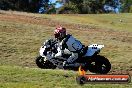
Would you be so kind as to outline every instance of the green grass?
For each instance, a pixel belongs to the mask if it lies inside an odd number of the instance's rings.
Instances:
[[[0,88],[72,88],[70,87],[75,88],[92,88],[96,87],[101,88],[117,88],[115,87],[124,88],[131,88],[132,83],[128,84],[86,84],[82,86],[78,85],[75,80],[78,74],[75,72],[71,71],[55,70],[44,70],[36,68],[24,68],[16,66],[10,67],[12,66],[0,66]]]
[[[115,87],[123,88],[127,88],[125,87],[131,88],[132,84],[87,84],[83,86],[78,86],[75,80],[75,79],[77,75],[77,72],[70,71],[56,70],[43,70],[38,68],[35,63],[35,58],[38,54],[39,49],[43,42],[47,39],[53,37],[53,29],[54,31],[56,24],[60,24],[64,26],[68,29],[68,33],[72,34],[84,44],[87,45],[94,43],[103,44],[105,45],[104,49],[102,49],[101,54],[108,58],[112,64],[112,68],[111,72],[115,71],[118,72],[126,72],[131,74],[132,72],[132,24],[132,18],[131,20],[132,16],[131,14],[106,14],[92,15],[94,14],[86,15],[49,15],[31,14],[14,12],[13,14],[8,14],[11,12],[6,12],[8,13],[0,14],[0,88],[56,88],[93,88],[97,87],[102,88],[117,88]],[[7,16],[3,19],[2,20],[3,17],[1,16]],[[120,22],[120,19],[122,19],[122,22]],[[83,30],[83,28],[85,29],[87,30]],[[16,17],[19,16],[21,17]]]
[[[26,60],[30,59],[28,58],[32,58],[32,60],[33,60],[33,57],[34,59],[36,54],[37,56],[37,52],[33,52],[35,51],[38,51],[38,47],[39,46],[40,46],[43,41],[44,40],[48,38],[48,37],[44,36],[45,32],[46,32],[47,33],[52,31],[48,30],[48,28],[45,28],[45,31],[43,30],[39,30],[41,27],[42,29],[42,27],[35,25],[22,24],[20,23],[6,22],[0,21],[1,25],[1,33],[0,31],[2,41],[1,41],[2,43],[0,44],[2,48],[2,52],[1,50],[2,55],[1,55],[3,60],[2,60],[1,64],[15,64],[13,63],[18,64],[24,65],[22,64],[30,62]],[[34,61],[29,61],[31,62],[35,62]],[[34,34],[38,33],[37,34],[37,35]],[[36,45],[38,44],[38,45],[37,47]],[[39,37],[40,36],[42,37]],[[20,63],[17,63],[18,62]]]
[[[84,25],[88,25],[95,28],[98,27],[96,28],[111,29],[117,30],[120,31],[118,30],[124,31],[128,31],[132,32],[132,18],[131,20],[132,14],[130,13],[126,14],[126,13],[124,14],[99,14],[83,15],[44,15],[43,18],[50,18],[54,20],[63,21],[61,22],[71,23]]]

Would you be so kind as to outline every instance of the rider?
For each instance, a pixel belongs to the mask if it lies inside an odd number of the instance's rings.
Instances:
[[[58,42],[59,46],[59,48],[58,46],[59,50],[58,52],[55,56],[55,57],[62,56],[63,56],[64,52],[64,49],[68,49],[71,53],[71,56],[66,60],[68,61],[64,61],[63,64],[64,68],[66,66],[70,66],[68,65],[72,63],[73,64],[75,60],[77,60],[79,56],[80,52],[82,52],[84,47],[84,45],[82,45],[82,43],[74,38],[72,35],[68,34],[66,34],[66,28],[64,28],[60,26],[56,28],[54,32],[54,35],[56,39],[57,39],[59,43]]]

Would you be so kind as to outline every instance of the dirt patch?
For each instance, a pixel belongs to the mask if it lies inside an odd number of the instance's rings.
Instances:
[[[55,27],[59,25],[62,25],[67,28],[72,29],[95,29],[95,27],[91,27],[87,25],[83,26],[84,25],[74,24],[70,24],[62,22],[52,20],[52,19],[38,17],[32,16],[17,15],[11,14],[0,14],[0,20],[3,21],[9,21],[18,22],[29,23],[33,24],[44,25],[52,27]]]
[[[57,21],[47,18],[38,17],[34,16],[18,15],[14,14],[10,14],[4,13],[5,14],[0,14],[0,19],[1,21],[5,21],[18,22],[31,24],[44,25],[44,26],[47,25],[45,26],[55,27],[59,25],[61,25],[67,28],[68,29],[86,31],[85,34],[87,31],[87,34],[93,33],[98,35],[98,33],[104,35],[104,36],[108,36],[111,40],[114,40],[123,42],[127,42],[132,43],[132,33],[128,32],[117,31],[110,29],[111,30],[100,29],[92,26],[79,24],[74,24],[62,22]]]

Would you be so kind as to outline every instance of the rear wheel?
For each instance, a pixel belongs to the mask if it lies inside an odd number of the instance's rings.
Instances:
[[[41,56],[37,56],[39,57],[36,57],[36,63],[39,68],[46,69],[55,69],[57,67],[50,62],[51,61],[45,60],[43,59],[45,58]]]
[[[108,59],[103,56],[98,55],[96,56],[95,57],[91,59],[91,61],[88,66],[90,72],[102,74],[106,74],[110,71],[111,67],[111,65]]]

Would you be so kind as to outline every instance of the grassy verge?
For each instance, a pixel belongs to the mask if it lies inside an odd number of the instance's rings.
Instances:
[[[57,88],[71,88],[69,87],[76,88],[96,88],[94,87],[103,88],[117,88],[115,87],[122,88],[131,88],[132,86],[131,82],[130,84],[86,84],[82,86],[81,86],[77,84],[75,78],[76,80],[77,73],[72,71],[56,70],[44,70],[36,68],[24,68],[16,66],[10,67],[12,66],[0,66],[0,87],[3,88],[54,88],[52,87]]]

